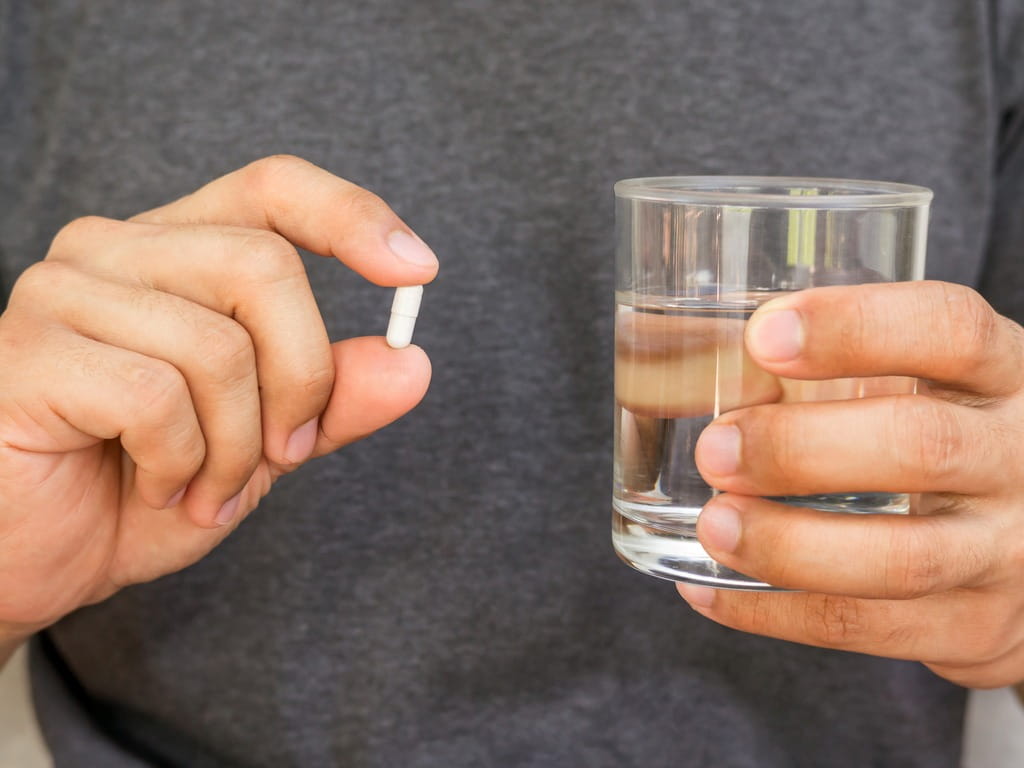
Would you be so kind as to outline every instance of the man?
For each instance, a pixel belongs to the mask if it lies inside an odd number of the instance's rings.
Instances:
[[[964,685],[1005,685],[1024,678],[1019,597],[1020,330],[961,284],[979,283],[1001,312],[1018,312],[1024,149],[1024,13],[1016,4],[950,1],[821,8],[813,3],[566,3],[540,10],[490,2],[121,6],[111,3],[12,4],[5,10],[5,132],[2,251],[11,300],[0,322],[0,609],[8,648],[45,626],[33,648],[36,706],[58,765],[502,765],[943,766],[957,761]],[[887,178],[934,188],[929,274],[943,283],[807,294],[751,323],[747,346],[758,361],[784,376],[899,373],[933,380],[929,396],[824,433],[795,410],[725,414],[731,444],[708,431],[697,451],[702,471],[727,493],[702,521],[702,541],[732,568],[810,592],[765,597],[680,588],[695,609],[739,634],[684,609],[672,592],[616,563],[607,542],[611,380],[610,183],[627,175],[737,172]],[[815,492],[830,471],[812,456],[841,456],[856,483],[890,472],[923,496],[931,515],[914,520],[834,520],[757,501],[760,493]],[[387,286],[429,282],[437,269],[425,240],[444,260],[440,279],[427,287],[416,339],[431,355],[433,379],[424,403],[395,427],[331,454],[410,410],[425,391],[430,370],[423,354],[355,336],[382,332],[390,296],[349,272]],[[838,404],[820,417],[829,424],[849,414]],[[296,246],[335,260],[295,255]]]

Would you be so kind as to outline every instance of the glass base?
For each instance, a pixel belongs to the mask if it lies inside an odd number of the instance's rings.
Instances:
[[[631,567],[649,575],[678,582],[688,582],[726,589],[766,591],[785,591],[737,572],[714,561],[701,546],[696,535],[696,520],[702,508],[674,507],[671,519],[666,520],[664,507],[613,500],[612,536],[613,545],[620,558]],[[656,523],[650,517],[655,514],[659,517]]]
[[[784,503],[789,505],[850,514],[908,514],[910,510],[910,495],[902,493],[877,493],[837,494],[825,494],[806,496],[764,497],[769,500]]]

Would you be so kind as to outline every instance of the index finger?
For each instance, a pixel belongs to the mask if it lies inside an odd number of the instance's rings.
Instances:
[[[288,156],[274,156],[259,160],[213,181],[179,200],[137,215],[131,220],[148,223],[227,225],[275,231],[299,247],[324,256],[334,256],[371,282],[391,286],[424,284],[434,279],[438,269],[437,258],[431,250],[378,196],[300,158]]]
[[[779,376],[802,379],[823,379],[858,376],[904,375],[928,379],[945,387],[997,398],[1018,391],[1024,382],[1024,346],[1020,326],[997,314],[981,296],[966,286],[934,281],[902,283],[826,287],[799,291],[760,306],[748,323],[745,339],[750,356],[762,367]]]

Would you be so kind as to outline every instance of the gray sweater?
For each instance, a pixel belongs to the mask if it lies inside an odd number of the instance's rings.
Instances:
[[[284,479],[234,536],[200,564],[67,617],[35,642],[33,666],[37,710],[58,766],[655,766],[735,768],[946,767],[958,764],[964,693],[919,665],[804,647],[728,631],[691,612],[670,587],[618,563],[609,544],[612,370],[612,182],[641,175],[734,173],[844,176],[908,181],[935,189],[928,276],[985,286],[1002,311],[1024,314],[1024,215],[1024,6],[1010,0],[759,1],[571,0],[545,4],[474,0],[132,3],[11,1],[0,6],[0,262],[5,284],[41,255],[60,224],[85,212],[120,217],[173,198],[257,157],[281,151],[301,155],[382,195],[441,256],[441,277],[426,292],[416,336],[435,362],[432,388],[421,407],[385,431]],[[383,332],[391,294],[355,278],[334,261],[308,258],[311,280],[333,338]]]

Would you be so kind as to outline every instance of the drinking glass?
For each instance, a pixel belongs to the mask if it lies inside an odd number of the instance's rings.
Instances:
[[[723,412],[761,404],[831,400],[914,392],[917,381],[906,377],[873,377],[810,381],[779,378],[758,367],[744,350],[744,326],[757,307],[768,300],[811,287],[918,280],[923,277],[930,190],[912,185],[858,180],[773,177],[664,177],[625,180],[616,183],[616,270],[613,543],[618,555],[631,566],[654,576],[726,588],[767,590],[773,587],[715,563],[702,548],[694,532],[701,509],[717,492],[704,481],[694,463],[694,446],[702,430]],[[846,513],[907,513],[910,498],[904,493],[854,492],[778,499],[787,503]]]

